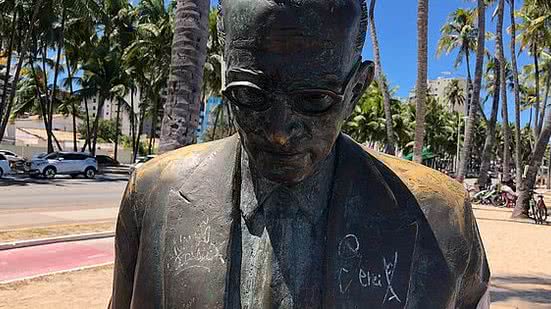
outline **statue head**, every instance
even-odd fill
[[[367,19],[365,0],[221,0],[223,19],[221,26],[225,42],[226,83],[223,95],[230,101],[242,143],[254,168],[263,176],[273,181],[284,184],[293,184],[301,181],[315,172],[331,152],[344,122],[351,114],[359,98],[373,78],[373,64],[368,61],[362,62],[361,53],[365,38]]]

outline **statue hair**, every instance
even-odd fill
[[[360,2],[361,14],[360,18],[358,35],[356,41],[356,45],[354,51],[354,57],[361,57],[362,50],[366,39],[367,28],[368,24],[368,11],[367,4],[366,0],[355,0]],[[224,46],[225,44],[225,31],[223,21],[223,2],[232,0],[220,0],[218,8],[219,12],[217,24],[218,35],[221,45]],[[288,0],[276,0],[279,2],[285,2]]]

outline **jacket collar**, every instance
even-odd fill
[[[274,194],[283,195],[293,202],[287,206],[291,208],[296,207],[295,211],[312,223],[318,222],[326,212],[330,201],[331,191],[335,166],[335,162],[336,154],[334,149],[321,169],[313,175],[297,185],[290,187],[276,183],[258,175],[252,169],[246,152],[242,149],[241,170],[241,192],[240,207],[242,215],[251,232],[255,234],[261,233],[265,225],[264,213],[265,207],[275,207],[270,203],[271,198]],[[324,179],[332,179],[329,181],[324,181]]]

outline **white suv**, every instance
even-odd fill
[[[5,155],[1,154],[0,155],[0,177],[1,179],[4,175],[11,174],[11,170],[9,162]]]
[[[41,175],[49,179],[54,178],[56,174],[65,174],[70,175],[74,178],[81,174],[90,179],[95,177],[97,170],[97,162],[95,158],[87,153],[69,152],[55,152],[42,157],[34,158],[32,160],[27,166],[28,171],[32,176]]]

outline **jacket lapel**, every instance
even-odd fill
[[[354,142],[342,134],[337,141],[337,163],[332,197],[330,204],[327,239],[327,249],[324,303],[326,308],[355,308],[359,304],[366,308],[404,308],[407,301],[413,255],[417,238],[417,224],[414,212],[397,198],[374,164],[372,158]]]

